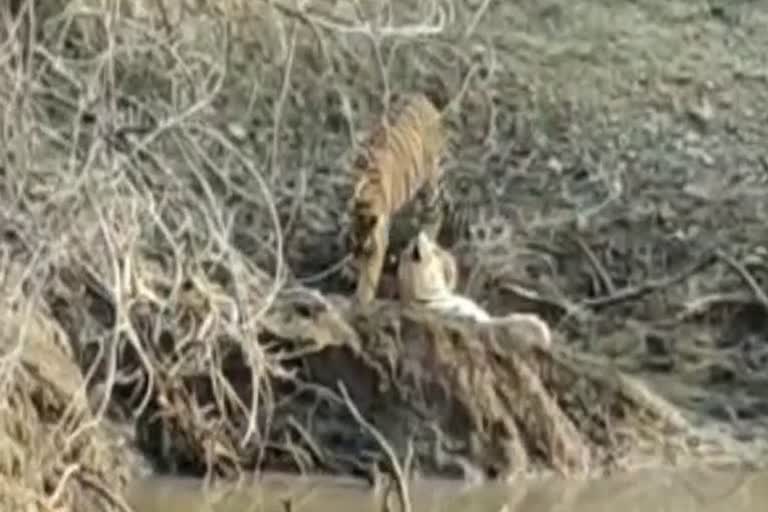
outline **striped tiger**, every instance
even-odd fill
[[[441,160],[447,140],[443,129],[440,112],[424,94],[407,95],[391,109],[390,114],[371,134],[352,166],[358,177],[351,201],[351,226],[349,236],[350,250],[357,264],[357,281],[356,298],[360,304],[368,303],[375,297],[389,244],[389,234],[392,217],[407,203],[420,198],[422,228],[432,236],[436,236],[442,221],[442,214],[440,210],[442,169]]]

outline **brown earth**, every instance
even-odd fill
[[[373,474],[392,463],[367,424],[383,434],[401,461],[411,451],[413,465],[424,473],[506,475],[523,471],[606,472],[644,464],[685,464],[703,460],[761,464],[768,427],[766,291],[768,202],[766,8],[757,3],[625,2],[471,2],[439,3],[437,15],[409,0],[393,4],[392,29],[372,37],[354,16],[385,20],[389,4],[316,2],[300,13],[278,1],[250,12],[236,2],[219,2],[216,16],[168,11],[151,19],[155,2],[124,2],[125,12],[112,13],[87,0],[49,4],[32,25],[24,8],[19,31],[3,16],[3,37],[13,41],[0,64],[3,116],[0,170],[0,265],[4,278],[2,369],[5,406],[0,413],[4,450],[0,462],[1,494],[42,509],[113,509],[131,468],[113,424],[135,431],[133,442],[159,469],[232,476],[242,469],[267,468]],[[446,169],[457,205],[441,238],[462,261],[461,288],[496,313],[514,310],[539,312],[559,334],[554,350],[522,346],[511,333],[437,322],[381,301],[365,314],[346,304],[353,285],[346,273],[325,271],[340,260],[351,176],[346,171],[361,135],[388,105],[388,94],[420,89],[446,105],[445,118],[454,138]],[[413,231],[403,221],[394,237],[394,251]]]

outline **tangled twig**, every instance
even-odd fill
[[[410,449],[409,456],[405,462],[405,466],[401,465],[398,458],[390,444],[379,431],[364,418],[350,397],[343,382],[339,381],[338,386],[348,409],[359,425],[373,437],[387,456],[391,467],[392,477],[396,483],[401,506],[401,512],[408,512],[412,511],[410,497],[406,480],[409,469],[410,462]],[[387,494],[385,493],[384,499],[385,507],[387,502]]]

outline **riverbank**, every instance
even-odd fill
[[[229,478],[257,469],[361,476],[373,482],[402,463],[423,475],[477,480],[545,473],[604,475],[641,467],[682,466],[704,462],[763,464],[768,427],[765,291],[766,136],[768,97],[760,26],[768,17],[765,7],[706,8],[685,2],[505,4],[471,3],[396,11],[390,28],[373,37],[355,16],[387,20],[386,10],[315,4],[303,13],[280,3],[256,12],[235,6],[182,13],[128,1],[119,13],[80,0],[63,11],[25,12],[0,71],[4,118],[0,197],[3,403],[0,434],[12,448],[0,463],[0,482],[15,505],[80,510],[117,510],[126,485],[146,462],[156,472]],[[448,105],[443,115],[452,137],[445,175],[456,205],[440,237],[460,261],[460,289],[493,312],[532,311],[547,319],[557,335],[553,349],[519,346],[503,330],[448,323],[399,310],[384,297],[367,316],[349,306],[353,282],[345,272],[329,270],[344,257],[345,206],[353,180],[347,169],[360,141],[396,92],[422,91]],[[403,222],[395,227],[393,250],[408,236]]]

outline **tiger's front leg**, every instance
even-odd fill
[[[356,297],[359,304],[366,305],[373,301],[376,296],[386,256],[389,240],[389,220],[385,218],[379,218],[367,235],[362,249],[357,255],[358,273]]]

